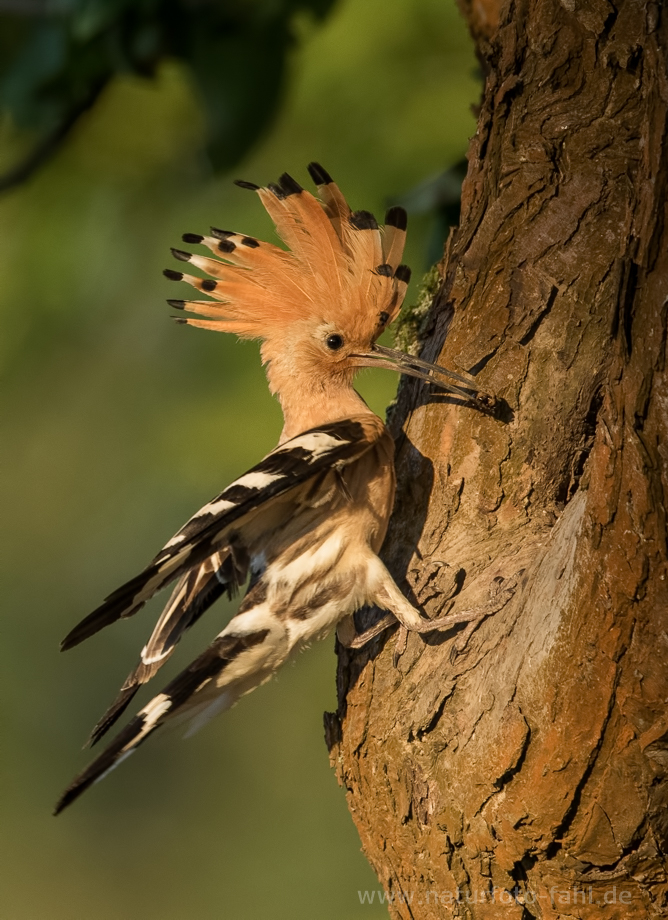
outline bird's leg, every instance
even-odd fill
[[[356,631],[353,616],[349,615],[345,616],[337,625],[337,638],[342,645],[347,648],[357,649],[362,647],[369,641],[397,622],[396,617],[391,613],[386,615],[370,628],[359,634]]]
[[[469,611],[463,611],[459,614],[442,617],[431,620],[424,618],[421,614],[405,597],[399,589],[381,562],[377,560],[376,573],[378,577],[375,587],[374,596],[374,601],[378,606],[394,615],[405,629],[412,632],[424,633],[436,630],[470,620],[471,616]]]
[[[490,587],[490,600],[484,604],[430,620],[424,618],[416,608],[405,598],[380,560],[376,559],[374,575],[376,581],[374,595],[374,603],[393,614],[407,631],[422,633],[449,628],[456,625],[482,619],[500,610],[510,599],[514,593],[520,573],[509,580],[505,586],[501,586],[503,580],[495,579]]]
[[[505,606],[514,594],[523,571],[523,569],[503,584],[504,579],[498,577],[493,580],[489,588],[489,600],[485,603],[454,614],[450,614],[431,621],[423,621],[428,628],[419,631],[428,631],[429,628],[442,629],[461,623],[469,623],[468,629],[464,630],[455,647],[455,651],[461,651],[477,624],[487,617],[496,613]],[[395,668],[400,658],[406,650],[409,628],[402,624],[397,634],[393,656],[393,661]]]

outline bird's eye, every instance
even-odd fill
[[[328,348],[333,351],[337,351],[343,346],[344,342],[343,337],[339,334],[334,333],[327,336],[325,342]]]

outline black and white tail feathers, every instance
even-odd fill
[[[154,676],[173,651],[180,638],[225,591],[231,593],[247,579],[254,533],[261,533],[270,543],[272,520],[284,525],[284,514],[297,512],[301,502],[311,503],[323,474],[344,468],[365,454],[385,431],[382,421],[371,415],[320,426],[282,444],[200,510],[165,546],[144,571],[116,591],[97,609],[69,633],[61,647],[70,648],[116,620],[135,614],[156,592],[175,578],[179,579],[142,653],[140,662],[124,682],[117,697],[94,728],[89,742],[94,745],[123,713],[141,685]],[[75,780],[58,803],[56,814],[129,754],[209,680],[220,673],[243,652],[262,642],[267,630],[258,629],[245,635],[223,635],[157,696],[121,731],[107,749]],[[276,504],[284,499],[287,504],[283,510]]]
[[[115,700],[95,726],[88,741],[91,746],[97,743],[123,713],[141,686],[152,678],[172,654],[182,636],[206,611],[219,598],[226,593],[231,598],[246,580],[248,565],[239,565],[235,554],[229,549],[215,553],[201,564],[188,572],[179,579],[147,643],[142,650],[140,661],[124,682]]]
[[[128,756],[162,724],[208,682],[219,675],[245,651],[262,642],[268,630],[259,630],[253,634],[242,636],[221,636],[185,670],[166,686],[163,692],[150,701],[129,723],[93,763],[76,778],[65,791],[57,803],[54,814],[58,814],[95,782],[100,780]]]

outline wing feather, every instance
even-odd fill
[[[230,597],[246,579],[247,567],[238,565],[235,553],[229,548],[224,551],[213,554],[199,566],[192,569],[180,578],[149,639],[142,651],[140,661],[124,682],[116,698],[95,726],[88,741],[91,746],[97,743],[123,713],[140,687],[154,677],[173,652],[184,633],[226,592]]]
[[[353,462],[369,449],[382,434],[384,427],[382,422],[374,416],[360,416],[312,429],[280,445],[247,473],[209,502],[178,531],[148,566],[139,574],[116,590],[94,611],[80,622],[64,639],[61,648],[69,649],[118,619],[132,616],[158,591],[224,546],[233,529],[242,536],[245,523],[272,506],[275,501],[296,492],[324,470],[336,466],[341,467]]]

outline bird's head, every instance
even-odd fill
[[[180,321],[202,328],[235,333],[241,337],[259,339],[271,389],[284,400],[287,392],[294,399],[350,389],[356,370],[365,366],[389,367],[406,374],[432,380],[445,389],[478,399],[474,380],[377,345],[376,340],[399,313],[410,277],[410,269],[401,263],[408,221],[404,209],[397,207],[389,208],[382,228],[368,211],[352,211],[336,184],[320,165],[312,162],[308,169],[318,188],[318,199],[286,174],[265,189],[245,182],[236,183],[257,192],[288,250],[238,233],[212,228],[210,235],[184,234],[184,242],[206,246],[217,258],[172,249],[174,256],[207,274],[207,279],[167,269],[166,277],[187,282],[211,299],[190,301],[170,300],[172,306],[207,318],[185,318]],[[439,379],[445,373],[467,389]]]

